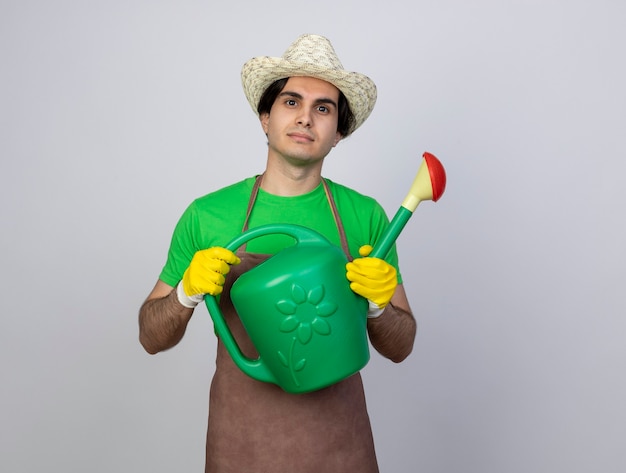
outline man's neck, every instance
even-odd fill
[[[317,166],[303,166],[301,167],[272,165],[269,161],[260,187],[265,191],[272,194],[282,196],[295,196],[305,194],[315,189],[321,183],[321,163]]]

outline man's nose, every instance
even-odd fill
[[[310,127],[312,125],[312,121],[311,110],[307,108],[303,107],[297,118],[297,123],[302,126],[306,127]]]

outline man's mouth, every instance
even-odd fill
[[[298,142],[310,142],[314,141],[313,137],[310,135],[306,133],[300,132],[291,132],[293,133],[288,133],[288,136],[292,139]]]

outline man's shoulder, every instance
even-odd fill
[[[231,203],[235,203],[241,200],[248,200],[256,177],[250,177],[226,186],[197,198],[193,201],[192,205],[200,208],[204,208],[208,206],[213,206],[219,203],[221,205],[228,205]]]
[[[334,197],[340,200],[345,199],[360,205],[374,206],[378,206],[378,202],[371,196],[364,194],[352,188],[342,184],[340,184],[329,179],[325,179],[329,185]]]

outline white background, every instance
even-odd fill
[[[379,101],[369,121],[328,156],[324,175],[377,198],[391,216],[399,208],[425,149],[437,155],[447,168],[448,187],[441,201],[422,203],[398,240],[405,285],[420,326],[415,351],[408,360],[397,366],[375,354],[363,373],[382,473],[626,472],[626,351],[625,254],[626,4],[619,0],[468,1],[464,0],[265,2],[163,1],[3,0],[0,4],[0,264],[2,280],[0,346],[0,471],[5,472],[198,472],[203,470],[208,389],[216,344],[206,309],[198,310],[181,345],[151,358],[137,342],[137,310],[161,272],[174,223],[191,199],[264,169],[265,139],[242,91],[238,77],[243,62],[256,55],[279,56],[301,32],[328,35],[346,68],[368,74],[379,86]]]

